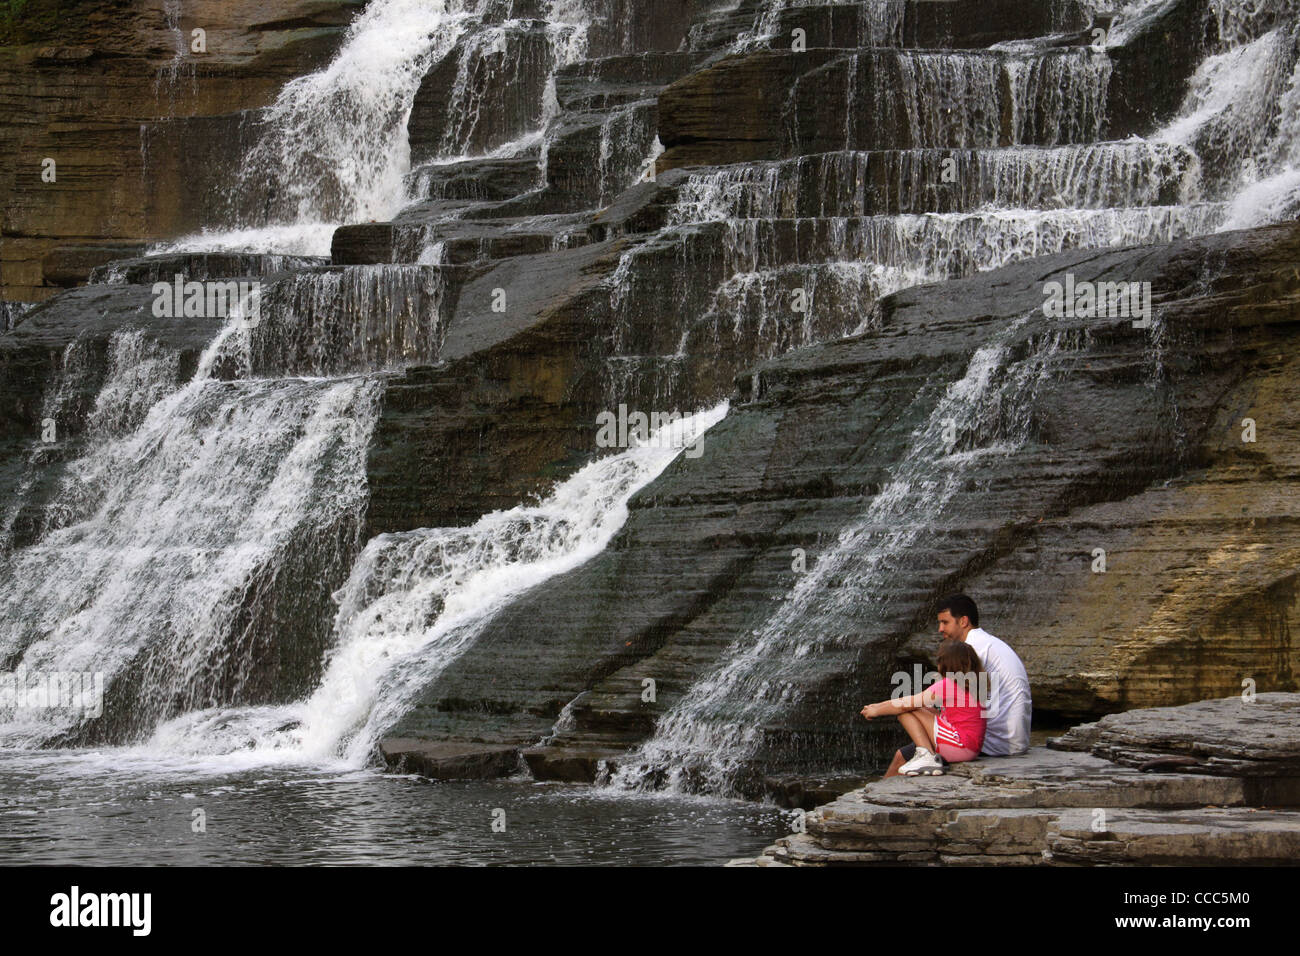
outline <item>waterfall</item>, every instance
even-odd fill
[[[1165,197],[1192,198],[1199,190],[1199,166],[1195,152],[1184,145],[1137,141],[1042,148],[1035,147],[965,150],[927,149],[879,151],[849,151],[803,156],[787,160],[722,167],[692,173],[677,190],[669,225],[738,219],[861,217],[881,212],[882,203],[901,213],[924,213],[940,199],[933,184],[941,179],[944,160],[955,159],[959,173],[949,201],[955,210],[1000,209],[1094,209],[1158,205]],[[877,174],[889,185],[887,191],[873,184]]]
[[[376,0],[352,23],[340,52],[324,70],[289,82],[262,119],[263,138],[244,160],[238,188],[256,191],[269,181],[275,190],[269,197],[276,222],[292,223],[360,221],[389,218],[401,207],[404,177],[410,162],[404,127],[418,86],[432,63],[446,56],[479,15],[480,0]]]
[[[756,6],[750,27],[739,35],[731,46],[730,52],[736,53],[766,46],[776,38],[780,25],[781,15],[789,10],[802,7],[830,6],[835,0],[761,0]],[[904,17],[904,4],[896,2],[868,2],[860,5],[858,15],[864,39],[873,47],[893,46],[900,42]]]
[[[860,517],[848,525],[765,623],[732,644],[712,672],[698,682],[659,720],[653,737],[620,761],[611,784],[624,788],[665,787],[727,793],[735,787],[737,773],[762,744],[765,723],[798,699],[797,672],[831,648],[848,646],[854,638],[855,622],[881,616],[899,582],[901,557],[912,547],[924,547],[923,537],[943,524],[948,506],[971,477],[973,466],[984,456],[1009,456],[1033,436],[1032,402],[1038,389],[1056,370],[1064,336],[1055,333],[1032,342],[1027,354],[1018,358],[1012,341],[1022,335],[1032,316],[1010,321],[991,342],[974,352],[961,378],[950,384],[912,436],[911,444]],[[944,430],[955,429],[957,441],[949,444]]]
[[[431,363],[437,358],[445,329],[444,302],[447,286],[441,269],[416,266],[362,266],[296,273],[266,285],[261,294],[262,321],[245,332],[241,357],[249,374],[330,375]]]
[[[1192,146],[1198,152],[1205,175],[1230,181],[1238,172],[1243,162],[1260,154],[1269,136],[1284,84],[1291,73],[1290,43],[1280,31],[1273,31],[1247,44],[1209,58],[1198,67],[1192,79],[1191,89],[1179,117],[1171,124],[1153,135],[1152,140]]]
[[[1110,71],[1108,58],[1088,52],[1035,55],[1030,44],[1004,44],[1005,60],[939,53],[900,57],[902,110],[921,147],[949,141],[967,149],[851,150],[689,172],[660,236],[689,244],[703,223],[721,223],[726,235],[724,277],[706,314],[719,331],[774,312],[771,291],[791,269],[791,251],[814,272],[818,263],[895,270],[880,278],[893,287],[968,274],[1067,249],[1160,242],[1292,217],[1300,206],[1297,35],[1275,2],[1233,6],[1215,1],[1220,40],[1196,70],[1178,115],[1163,129],[1119,143],[1080,142],[1099,138]],[[900,584],[907,555],[943,517],[984,457],[1011,454],[1032,438],[1033,393],[1056,371],[1061,337],[1043,336],[1020,358],[1010,344],[1024,318],[975,353],[964,374],[937,402],[884,486],[766,621],[734,642],[712,670],[694,683],[658,722],[652,737],[619,761],[612,783],[618,787],[734,792],[766,742],[765,731],[800,700],[799,668],[850,646],[855,621],[881,617]],[[1137,0],[1120,6],[1111,45],[1165,7],[1160,0]],[[977,436],[943,455],[938,430],[945,420]],[[935,189],[943,159],[954,160],[961,174],[951,191]],[[1011,107],[1010,136],[985,109],[998,101]],[[623,267],[621,301],[633,302],[637,269]],[[1151,359],[1158,370],[1163,325],[1153,327]]]
[[[93,736],[78,713],[0,711],[0,741],[16,746],[115,741],[160,754],[237,755],[243,760],[365,763],[377,741],[513,599],[594,557],[626,522],[628,501],[726,413],[725,405],[687,418],[668,436],[589,463],[535,502],[486,515],[467,527],[424,528],[363,540],[369,452],[391,372],[438,363],[459,284],[483,277],[500,247],[561,250],[616,235],[618,264],[604,284],[613,316],[601,382],[610,405],[652,395],[655,407],[710,405],[731,390],[735,373],[774,355],[870,328],[877,301],[897,290],[1072,249],[1161,242],[1277,220],[1300,213],[1300,70],[1295,19],[1300,0],[1209,0],[1216,36],[1174,120],[1142,137],[1102,142],[1115,71],[1106,51],[1057,46],[1050,38],[1002,42],[984,50],[903,49],[907,3],[861,3],[857,35],[865,45],[800,78],[769,155],[787,158],[678,171],[636,224],[608,226],[585,207],[608,207],[662,155],[653,90],[699,50],[659,50],[633,70],[590,30],[608,6],[581,0],[372,0],[350,26],[332,63],[287,84],[271,106],[244,118],[253,146],[241,158],[224,220],[151,253],[250,253],[211,266],[264,277],[260,323],[216,328],[189,381],[180,380],[194,358],[136,328],[67,345],[44,396],[40,419],[57,423],[60,441],[31,451],[0,520],[0,666],[38,672],[100,671],[115,700]],[[946,516],[975,469],[1032,441],[1034,394],[1063,358],[1059,337],[1031,338],[1024,321],[1011,322],[947,382],[913,397],[916,431],[885,485],[779,608],[686,693],[618,773],[620,786],[726,790],[763,745],[763,731],[798,695],[790,667],[844,645],[853,620],[889,605],[899,562]],[[746,0],[731,9],[727,39],[705,53],[742,53],[769,46],[815,0]],[[338,225],[394,221],[408,264],[335,266],[321,260]],[[1106,45],[1112,50],[1169,8],[1166,0],[1088,0],[1083,7],[1118,15]],[[117,287],[170,278],[172,258],[106,268],[98,277]],[[829,132],[800,128],[793,112],[830,95]],[[183,47],[180,0],[166,0],[167,24]],[[961,447],[937,452],[946,422],[959,423]],[[190,257],[187,279],[208,278],[207,264]],[[7,333],[21,313],[6,306],[0,328]],[[791,291],[806,294],[807,310],[790,308]],[[1053,4],[1065,24],[1074,3]],[[418,107],[435,116],[419,132]]]
[[[55,440],[85,414],[84,403],[86,393],[93,388],[95,373],[93,357],[86,337],[77,337],[64,348],[56,371],[42,398],[40,419],[43,431],[46,423],[53,423]],[[11,499],[0,516],[0,568],[6,554],[13,546],[15,529],[48,451],[44,441],[30,451],[24,464],[23,472]]]
[[[196,77],[194,63],[188,59],[189,39],[181,26],[182,4],[181,0],[163,0],[163,11],[165,24],[171,40],[172,56],[165,66],[158,67],[154,81],[154,96],[159,97],[165,88],[167,96],[168,114],[173,116],[175,109],[176,86],[181,78],[187,74],[192,81]]]
[[[522,593],[598,555],[627,520],[627,501],[726,414],[726,404],[670,423],[623,452],[594,461],[557,486],[538,503],[491,513],[465,528],[434,528],[379,536],[368,543],[336,597],[339,607],[323,676],[311,694],[293,705],[192,712],[161,726],[143,749],[170,753],[221,754],[247,749],[242,758],[317,762],[341,759],[348,767],[365,764],[377,740],[405,711],[415,696],[466,649],[496,614]]]
[[[34,304],[29,303],[4,301],[0,303],[0,335],[8,332],[17,326],[18,322],[24,317],[27,312],[34,308]]]
[[[353,556],[366,497],[365,453],[377,411],[378,383],[364,378],[220,381],[200,375],[176,391],[175,358],[128,330],[115,336],[109,373],[90,416],[86,452],[69,465],[39,540],[2,558],[8,586],[0,594],[0,660],[31,673],[97,672],[112,689],[115,710],[101,719],[117,739],[136,737],[170,714],[233,699],[272,694],[302,678],[294,669],[314,664],[286,659],[291,648],[276,645],[277,633],[300,607],[274,583],[295,571],[329,577],[343,573]],[[81,730],[77,713],[42,709],[39,718],[0,709],[0,738],[10,745],[37,746]]]
[[[1300,57],[1292,56],[1294,66],[1280,96],[1272,134],[1264,144],[1241,160],[1236,183],[1236,191],[1228,203],[1221,230],[1242,229],[1300,217]]]
[[[422,198],[419,170],[412,171],[408,124],[417,92],[429,69],[458,51],[459,60],[435,165],[463,160],[484,116],[479,72],[494,73],[507,51],[507,26],[486,22],[501,11],[496,0],[373,0],[349,27],[340,51],[326,68],[287,83],[273,104],[254,118],[258,141],[242,160],[231,192],[226,223],[150,248],[150,253],[238,251],[300,255],[328,255],[334,229],[345,223],[391,220],[402,208]],[[554,71],[584,55],[589,14],[581,3],[553,0],[545,8],[548,45],[547,91],[535,108],[536,127],[509,141],[496,143],[488,153],[512,157],[537,144],[559,110],[554,101]],[[508,91],[514,76],[502,73],[495,86]]]

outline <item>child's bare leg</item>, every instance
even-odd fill
[[[922,708],[914,711],[905,712],[899,715],[899,721],[913,742],[918,746],[934,752],[936,748],[934,736],[934,713],[927,708]]]
[[[896,751],[884,777],[900,776],[899,769],[905,762],[901,751]]]

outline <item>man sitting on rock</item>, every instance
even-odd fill
[[[974,648],[988,674],[989,696],[986,706],[987,725],[980,752],[981,756],[1001,756],[1021,754],[1029,749],[1032,703],[1028,678],[1022,661],[1008,644],[979,627],[979,613],[975,602],[963,593],[945,597],[938,605],[938,627],[941,638],[967,642]],[[896,752],[885,776],[898,776],[903,766],[916,758],[916,744],[908,744]]]

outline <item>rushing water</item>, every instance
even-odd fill
[[[629,788],[665,785],[669,788],[726,792],[734,785],[734,774],[759,748],[766,723],[796,702],[800,691],[792,678],[811,659],[854,634],[853,621],[871,619],[905,583],[897,579],[903,554],[930,530],[940,526],[954,497],[970,479],[973,464],[982,456],[1008,456],[1029,438],[1034,395],[1043,381],[1055,372],[1061,337],[1046,336],[1022,358],[1012,359],[1010,341],[1031,318],[1023,318],[1007,324],[990,343],[975,351],[962,377],[951,384],[913,435],[909,450],[890,468],[890,476],[859,518],[842,530],[836,543],[799,582],[781,606],[760,628],[736,640],[715,669],[691,688],[658,723],[654,737],[622,761],[612,783]],[[944,437],[948,429],[965,440],[959,444]]]
[[[486,118],[478,87],[469,82],[476,69],[496,70],[507,49],[505,27],[485,23],[488,15],[501,9],[496,0],[373,0],[350,26],[340,51],[326,68],[287,83],[275,102],[257,116],[258,141],[239,164],[225,221],[187,237],[155,245],[150,252],[240,251],[328,256],[332,234],[340,224],[389,219],[420,195],[420,177],[412,175],[408,123],[419,86],[429,69],[457,51],[459,60],[434,165],[465,160],[476,131]],[[556,114],[553,71],[582,57],[591,16],[582,3],[552,0],[545,5],[549,76],[542,99],[535,106],[536,123],[516,137],[479,153],[514,156],[537,145]],[[515,75],[507,71],[499,82],[509,85]]]

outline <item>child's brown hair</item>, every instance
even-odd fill
[[[937,653],[936,662],[938,672],[945,678],[953,674],[977,674],[983,671],[982,663],[974,649],[967,642],[949,639],[943,641]]]

